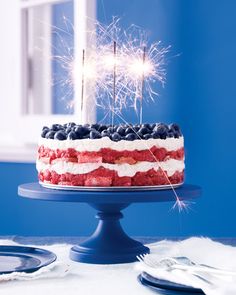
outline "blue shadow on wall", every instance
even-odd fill
[[[184,0],[124,0],[114,1],[104,0],[105,14],[103,9],[101,0],[98,0],[98,19],[104,22],[110,22],[112,16],[122,16],[124,26],[128,26],[134,23],[141,26],[149,31],[151,40],[162,40],[164,45],[172,45],[171,57],[168,67],[167,83],[164,89],[159,88],[159,96],[154,104],[144,107],[144,121],[153,121],[178,122],[181,126],[185,136],[186,156],[186,182],[202,185],[204,192],[203,197],[191,206],[192,210],[187,213],[181,213],[171,210],[172,204],[142,204],[133,205],[124,211],[126,216],[123,221],[123,225],[129,233],[134,235],[171,236],[205,235],[210,236],[236,236],[236,201],[235,170],[236,162],[234,154],[234,148],[236,144],[235,128],[236,124],[236,87],[235,78],[236,60],[235,56],[236,48],[236,20],[235,16],[236,4],[234,0],[223,1],[203,0],[194,1]],[[0,163],[0,175],[2,186],[0,204],[0,234],[39,235],[88,235],[95,227],[94,211],[86,205],[54,203],[20,199],[17,195],[17,184],[33,181],[37,179],[34,164],[18,164]],[[130,121],[134,120],[132,113],[127,113],[126,119]],[[98,117],[102,115],[98,111]]]

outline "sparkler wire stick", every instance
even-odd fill
[[[117,53],[116,46],[116,41],[114,41],[113,44],[113,57],[114,61],[113,66],[113,94],[112,111],[112,127],[114,124],[114,116],[115,112],[116,98],[116,57]]]
[[[81,120],[83,116],[83,112],[84,98],[84,81],[85,83],[84,78],[85,62],[85,51],[83,48],[82,55],[82,74],[81,89]]]
[[[162,167],[159,161],[152,151],[148,148],[147,144],[143,141],[142,142],[147,148],[150,152],[153,158],[154,158],[162,172],[164,176],[168,182],[175,197],[175,203],[172,208],[173,209],[175,209],[177,206],[180,213],[183,209],[187,210],[191,202],[181,200],[181,199],[176,192],[174,187],[169,178],[167,174]],[[126,124],[131,128],[138,137],[140,140],[141,138],[137,132],[133,129],[132,125],[127,122],[124,118],[117,113],[115,114]]]
[[[144,46],[143,51],[143,65],[142,78],[141,91],[140,106],[140,124],[142,124],[143,114],[143,106],[144,90],[144,78],[145,80],[144,73],[144,68],[146,57],[146,46]]]

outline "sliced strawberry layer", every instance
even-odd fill
[[[39,173],[39,181],[54,184],[74,186],[147,186],[158,185],[177,184],[183,182],[184,176],[184,172],[175,172],[171,177],[167,177],[167,173],[160,170],[151,169],[145,172],[138,172],[132,177],[124,176],[126,177],[119,177],[116,171],[111,170],[101,167],[86,174],[75,175],[70,173],[58,174],[54,171],[47,170]]]
[[[136,162],[145,161],[151,162],[162,161],[172,158],[172,159],[181,160],[184,158],[184,148],[181,148],[175,151],[168,151],[164,148],[160,148],[153,146],[149,151],[148,149],[139,151],[140,150],[129,151],[125,150],[121,151],[118,151],[107,148],[103,148],[97,152],[77,152],[75,149],[69,148],[66,150],[59,150],[61,149],[53,150],[40,146],[38,150],[38,158],[40,159],[45,163],[51,163],[58,159],[62,159],[67,162],[86,163],[100,163],[123,164],[121,163],[135,164]]]

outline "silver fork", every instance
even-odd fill
[[[177,269],[188,271],[205,273],[215,275],[219,275],[236,276],[236,272],[231,271],[227,271],[215,268],[205,265],[198,265],[196,264],[186,257],[169,258],[165,258],[161,260],[158,260],[151,255],[149,254],[145,254],[138,256],[137,259],[145,264],[150,267],[155,268],[164,268],[168,270]]]
[[[147,266],[155,269],[160,268],[165,269],[168,271],[173,270],[171,269],[176,269],[178,268],[168,267],[167,269],[166,265],[163,264],[164,260],[158,261],[155,259],[149,254],[142,254],[138,256],[137,255],[137,259],[142,263]],[[209,276],[208,274],[207,278],[200,275],[200,274],[193,271],[191,271],[191,274],[195,277],[199,279],[205,283],[209,284],[207,285],[212,285],[212,283],[210,280]],[[186,271],[186,269],[182,269],[180,270]]]

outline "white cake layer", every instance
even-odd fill
[[[162,162],[147,162],[143,161],[132,165],[128,164],[119,164],[97,163],[78,163],[59,161],[55,163],[51,164],[44,164],[41,160],[37,160],[36,165],[38,172],[42,172],[46,170],[54,171],[58,174],[63,174],[67,173],[76,174],[85,174],[95,170],[99,168],[99,167],[103,167],[110,170],[115,170],[120,178],[126,176],[132,177],[138,172],[145,172],[151,169],[157,170],[161,169],[165,171],[170,178],[175,172],[182,172],[186,168],[183,160],[170,159]]]
[[[105,137],[98,139],[88,139],[68,140],[60,141],[58,140],[41,138],[39,141],[39,146],[44,146],[45,148],[49,148],[53,150],[59,149],[61,150],[65,150],[69,148],[72,148],[79,152],[87,152],[98,151],[103,148],[109,148],[113,150],[120,151],[126,150],[128,151],[139,150],[139,151],[143,150],[150,149],[154,146],[160,148],[164,148],[168,151],[175,151],[179,149],[184,147],[184,140],[183,135],[182,137],[176,138],[157,139],[139,140],[129,141],[125,140],[121,140],[117,142],[113,141],[109,138]]]

